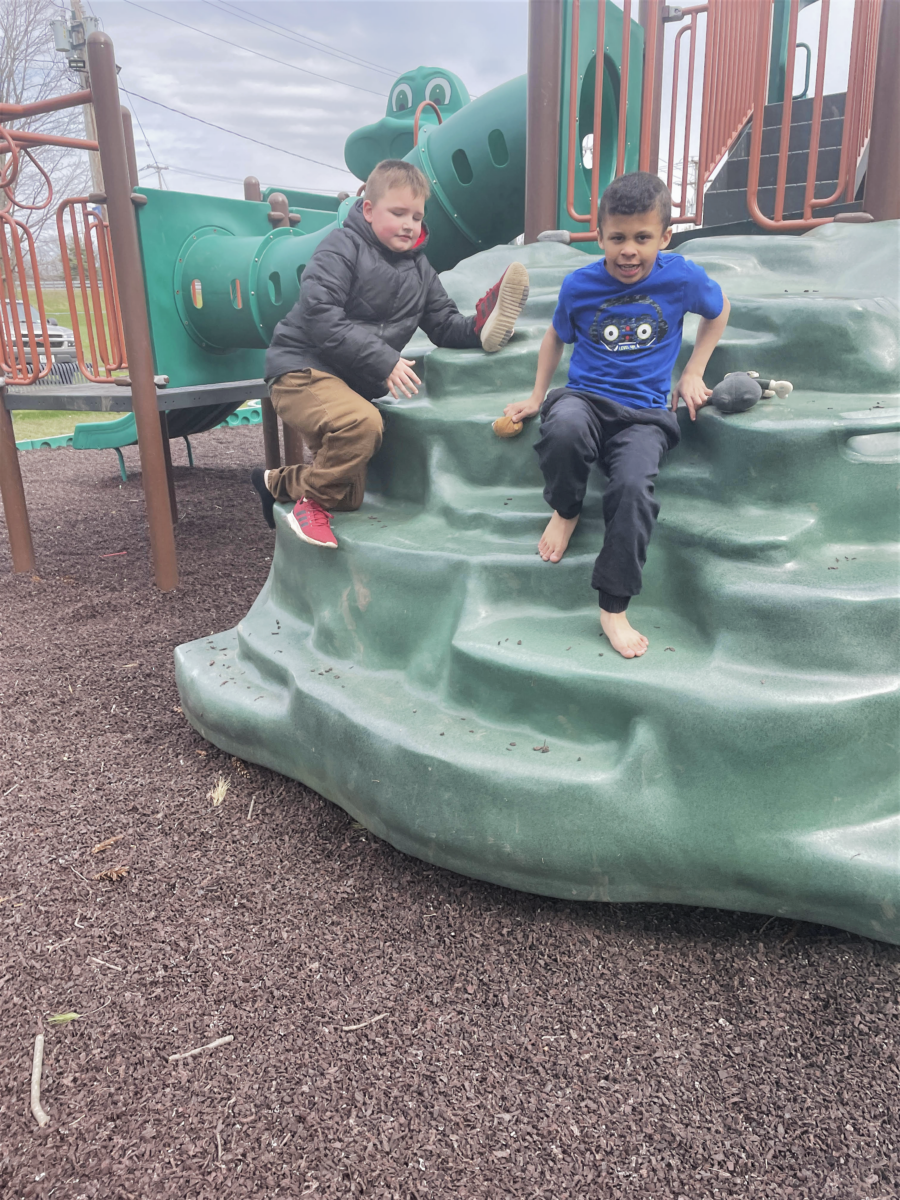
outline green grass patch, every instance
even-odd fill
[[[16,441],[29,440],[36,440],[49,437],[64,436],[72,434],[76,425],[83,422],[104,421],[118,419],[127,414],[117,412],[113,413],[72,411],[15,410],[11,413]]]

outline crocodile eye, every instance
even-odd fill
[[[397,84],[392,92],[390,101],[391,107],[394,112],[402,112],[407,110],[412,107],[412,91],[409,85],[404,83]]]
[[[425,95],[426,99],[432,102],[440,107],[448,104],[451,96],[451,86],[448,80],[442,77],[434,77],[427,85]]]
[[[620,335],[619,327],[614,324],[607,324],[602,331],[602,335],[605,342],[609,343],[613,343],[617,341]]]
[[[640,341],[645,341],[652,337],[653,333],[653,326],[648,322],[643,322],[637,325],[636,334]]]

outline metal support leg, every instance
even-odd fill
[[[156,584],[164,592],[178,586],[177,562],[173,526],[173,511],[167,487],[166,456],[160,427],[153,358],[135,213],[131,198],[132,186],[117,81],[113,43],[105,33],[90,33],[87,46],[95,117],[107,202],[107,211],[119,286],[119,295],[137,431],[152,559]]]
[[[36,565],[34,551],[11,415],[5,405],[6,390],[0,386],[0,490],[10,543],[14,573],[34,572]]]
[[[166,412],[159,412],[159,418],[165,463],[167,487],[173,527],[177,524],[178,517],[177,502],[174,480],[167,417]]]

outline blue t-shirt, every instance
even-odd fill
[[[693,312],[712,320],[721,313],[724,301],[721,287],[697,264],[677,253],[658,254],[650,275],[636,284],[622,284],[607,271],[603,257],[569,274],[562,283],[552,327],[564,343],[574,343],[568,379],[569,388],[601,395],[629,407],[665,407],[673,370],[681,346],[684,313]]]

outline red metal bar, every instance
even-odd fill
[[[11,414],[5,407],[6,388],[0,383],[0,490],[9,539],[14,573],[34,572],[36,563]]]
[[[12,136],[13,140],[21,146],[40,145],[54,146],[97,151],[98,147],[96,142],[85,139],[66,137],[15,129],[6,131]]]
[[[799,9],[799,0],[790,0],[786,62],[781,125],[774,211],[774,218],[777,223],[783,220],[788,159],[790,140],[793,91],[793,81],[796,51],[797,22]]]
[[[812,115],[810,141],[803,213],[804,219],[809,220],[812,216],[812,205],[817,174],[824,89],[824,78],[827,50],[828,25],[830,12],[830,0],[821,0],[819,35],[817,51],[817,63]]]
[[[688,69],[688,88],[686,100],[686,118],[682,172],[680,215],[686,219],[687,199],[687,188],[689,173],[690,134],[693,121],[693,94],[695,70],[695,53],[697,37],[697,14],[691,14],[690,35],[691,42]],[[707,24],[710,19],[707,14]]]
[[[865,63],[873,61],[877,52],[877,24],[873,27],[870,20],[873,8],[877,8],[880,17],[881,0],[874,0],[874,4],[866,4],[866,0],[856,0],[851,41],[851,50],[838,181],[836,191],[829,197],[811,200],[810,209],[825,207],[839,202],[843,195],[848,201],[853,199],[856,169],[871,120],[871,94],[866,94]]]
[[[90,88],[78,92],[22,105],[0,102],[0,117],[15,118],[21,118],[43,114],[90,103],[92,99],[92,94]]]
[[[692,30],[692,22],[680,29],[676,35],[673,50],[673,78],[670,111],[670,123],[668,144],[667,183],[670,193],[672,189],[674,176],[674,155],[678,91],[681,51],[681,42],[684,35]],[[683,202],[680,210],[683,212]]]
[[[619,97],[616,176],[622,175],[624,169],[626,142],[628,97],[630,63],[631,8],[632,0],[624,0],[622,50]],[[598,63],[598,84],[603,82],[600,74],[603,64],[601,59]],[[599,153],[599,130],[595,128],[595,139]],[[605,0],[597,0],[601,6],[605,6]]]
[[[590,216],[584,216],[576,212],[574,205],[574,187],[576,158],[577,122],[579,25],[580,19],[580,0],[572,0],[572,10],[571,14],[572,28],[570,43],[569,72],[569,99],[566,204],[568,215],[575,221],[590,221]]]
[[[0,364],[9,382],[30,384],[47,375],[52,368],[49,332],[41,288],[34,239],[30,229],[22,222],[4,212],[0,217],[0,251],[3,267],[0,307],[3,311],[0,326]],[[28,286],[28,274],[22,249],[22,236],[28,246],[30,270],[40,322],[40,351],[35,333]],[[17,303],[20,296],[23,304],[28,343],[27,355],[17,311]],[[43,367],[39,364],[42,352],[46,358]],[[27,367],[26,356],[31,358],[31,366]],[[13,256],[9,255],[12,242]]]
[[[601,142],[603,86],[605,77],[605,15],[606,5],[605,0],[598,0],[598,11],[596,40],[593,121],[592,169],[591,174],[590,226],[592,234],[598,229],[599,177]]]
[[[438,105],[431,101],[425,100],[420,103],[416,110],[414,121],[414,147],[418,142],[420,119],[421,115],[426,108],[433,109],[438,119],[438,125],[442,124],[442,117]]]

